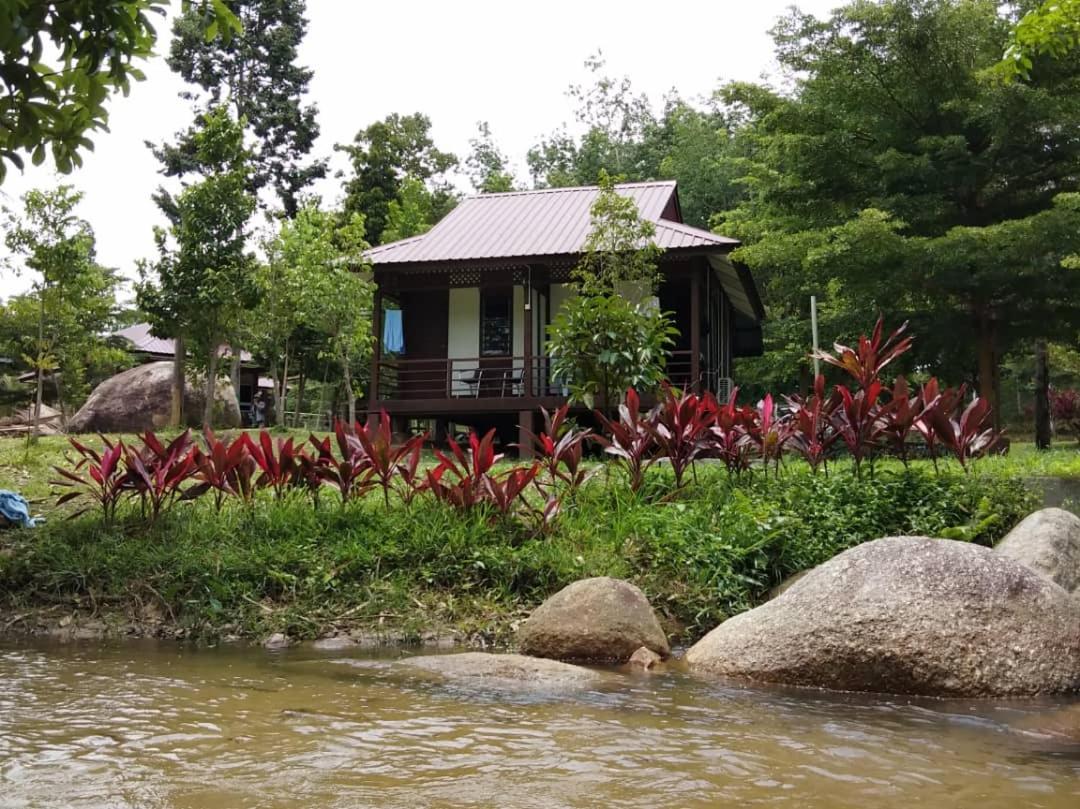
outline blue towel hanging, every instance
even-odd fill
[[[384,352],[402,354],[405,350],[402,310],[398,309],[388,309],[383,312],[384,323],[383,334],[383,348]]]

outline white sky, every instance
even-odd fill
[[[314,153],[331,156],[333,143],[350,141],[360,128],[393,112],[423,112],[432,119],[435,144],[464,158],[478,121],[487,119],[497,144],[511,158],[520,180],[528,180],[523,158],[528,148],[562,124],[573,125],[573,108],[565,93],[569,84],[590,82],[583,61],[601,49],[612,77],[630,76],[637,92],[645,92],[657,106],[672,87],[687,100],[707,96],[723,80],[754,80],[775,70],[768,30],[791,0],[690,0],[644,3],[637,0],[553,0],[529,5],[485,0],[366,2],[355,0],[308,0],[309,31],[300,52],[300,61],[314,70],[309,96],[318,105],[321,133]],[[65,178],[54,174],[46,164],[20,174],[12,169],[0,190],[0,205],[15,206],[24,190],[67,182],[86,193],[80,212],[96,230],[99,260],[133,278],[137,259],[153,257],[152,227],[162,221],[149,196],[161,181],[157,164],[143,142],[167,140],[191,121],[190,106],[176,95],[184,86],[159,56],[144,66],[147,80],[134,86],[130,96],[110,99],[110,133],[91,134],[97,150],[86,154],[84,166]],[[0,298],[24,290],[30,279],[0,272]],[[838,4],[838,0],[801,0],[798,7],[821,16]],[[341,180],[329,179],[315,189],[328,203],[337,199]],[[170,24],[159,23],[159,53],[167,52]]]

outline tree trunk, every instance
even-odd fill
[[[992,316],[987,309],[981,308],[978,315],[979,337],[978,376],[979,396],[987,402],[992,409],[991,417],[994,428],[999,430],[1001,425],[998,397],[997,372],[996,332]]]
[[[1035,402],[1034,406],[1035,418],[1035,440],[1036,448],[1040,450],[1049,450],[1051,446],[1051,423],[1049,399],[1049,371],[1047,345],[1045,339],[1037,339],[1035,347]]]
[[[271,358],[269,370],[272,382],[272,414],[276,414],[279,388],[279,381],[278,364],[276,356]],[[268,414],[268,418],[272,418],[272,415]]]
[[[31,442],[37,442],[41,413],[43,402],[43,382],[45,353],[44,349],[45,307],[45,299],[44,288],[40,294],[40,304],[38,330],[35,396],[30,437]]]
[[[185,351],[184,339],[182,335],[178,335],[174,341],[173,376],[172,381],[170,426],[174,429],[178,430],[182,428],[184,423],[183,407],[185,395],[186,380],[185,375]]]
[[[301,366],[299,374],[298,384],[295,409],[292,422],[293,427],[300,427],[300,414],[302,406],[306,383],[306,376],[303,365]]]
[[[289,369],[289,356],[288,345],[286,342],[286,350],[284,356],[284,362],[282,375],[280,381],[280,389],[275,391],[275,426],[280,426],[284,427],[286,423],[285,418],[288,373]]]
[[[212,429],[212,423],[215,400],[217,375],[219,358],[219,346],[215,341],[211,347],[208,363],[203,416],[203,429]]]
[[[240,388],[241,358],[239,349],[233,348],[232,353],[230,371],[230,380],[239,404]]]
[[[343,361],[343,376],[346,394],[348,398],[347,405],[349,425],[354,425],[356,421],[355,396],[351,382],[351,372],[348,357],[345,357]]]

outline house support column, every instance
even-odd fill
[[[695,268],[690,277],[690,369],[690,389],[697,393],[701,393],[701,352],[700,348],[701,328],[701,272]]]
[[[527,280],[524,286],[523,305],[523,352],[524,356],[522,373],[523,389],[523,396],[528,399],[533,397],[534,391],[533,326],[532,297],[531,268],[529,269],[526,276]]]
[[[373,344],[368,399],[369,403],[368,412],[378,414],[379,383],[379,370],[381,362],[382,338],[382,291],[377,285],[373,295],[372,316],[372,328]]]
[[[518,418],[519,434],[518,438],[519,452],[519,457],[524,460],[531,459],[534,457],[534,452],[532,435],[535,425],[534,423],[535,415],[532,410],[521,410],[518,414]]]

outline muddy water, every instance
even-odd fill
[[[1080,714],[1050,716],[1065,703],[920,702],[745,688],[699,681],[680,674],[650,677],[619,674],[601,691],[573,694],[476,690],[405,678],[391,669],[391,658],[231,648],[197,650],[142,642],[107,646],[21,645],[0,645],[0,807],[164,807],[190,809],[261,807],[681,807],[754,805],[794,807],[1080,807],[1080,748],[1044,730],[1080,725]]]

